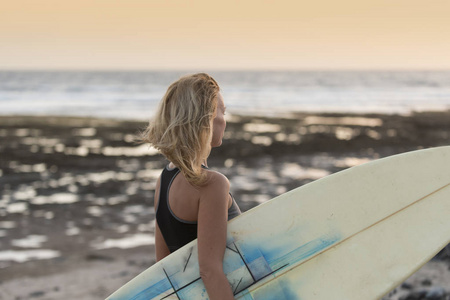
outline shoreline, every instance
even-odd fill
[[[134,135],[147,124],[143,121],[57,116],[0,116],[0,183],[4,188],[0,192],[0,299],[103,299],[136,275],[154,263],[154,250],[152,238],[154,231],[154,213],[152,205],[156,179],[166,162],[163,157],[148,149],[146,145],[136,145],[133,141]],[[450,111],[440,112],[416,112],[409,116],[376,114],[312,113],[296,113],[292,118],[230,115],[222,147],[213,150],[208,161],[209,165],[229,177],[232,191],[241,209],[245,211],[282,193],[325,176],[371,160],[418,149],[448,145],[450,140]],[[450,295],[450,247],[448,247],[411,277],[386,299],[396,299],[435,288],[442,288]],[[44,254],[38,250],[52,250],[55,257],[46,259],[32,259]],[[19,263],[17,253],[22,253],[24,261]]]

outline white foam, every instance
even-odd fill
[[[94,128],[77,128],[72,130],[72,134],[76,136],[83,136],[87,137],[90,136],[94,136],[97,132],[98,131]]]
[[[157,150],[145,144],[143,144],[143,145],[135,147],[105,147],[102,151],[103,155],[108,156],[127,156],[132,157],[151,156],[155,155],[159,152]]]
[[[337,127],[336,130],[335,135],[337,139],[342,140],[351,140],[356,134],[356,130],[346,127]]]
[[[55,138],[35,137],[26,137],[20,140],[22,144],[31,145],[50,146],[50,147],[54,146],[60,142],[60,139]]]
[[[128,197],[124,195],[117,195],[119,196],[109,197],[107,201],[108,205],[116,205],[120,203],[126,202],[128,199]]]
[[[130,227],[127,225],[121,225],[117,227],[116,230],[119,233],[124,233],[129,231]]]
[[[265,194],[254,194],[250,195],[246,194],[242,194],[240,198],[241,201],[246,202],[256,202],[260,204],[270,200],[270,196]]]
[[[15,130],[15,136],[22,137],[30,135],[30,130],[26,128],[19,128]]]
[[[133,179],[134,178],[134,174],[132,173],[121,172],[117,172],[115,176],[115,179],[121,181],[129,181]]]
[[[128,186],[125,191],[127,195],[134,195],[138,193],[139,188],[140,184],[137,182],[131,182],[127,184]]]
[[[40,249],[38,250],[24,250],[16,251],[10,250],[4,251],[0,251],[0,261],[8,261],[25,262],[31,260],[49,259],[61,256],[60,253],[61,252],[47,249]]]
[[[303,126],[299,131],[300,134],[296,133],[286,134],[281,132],[276,134],[275,136],[275,140],[280,142],[299,143],[301,139],[301,134],[306,134],[307,131]]]
[[[77,202],[79,201],[79,197],[76,195],[68,193],[56,193],[49,196],[40,196],[36,197],[30,201],[31,203],[36,205],[51,204],[68,204],[72,203]]]
[[[23,165],[18,165],[14,168],[15,172],[29,173],[32,172],[43,172],[46,170],[46,166],[45,163],[42,163],[33,165],[29,165],[21,164]]]
[[[65,145],[60,143],[59,143],[55,145],[55,151],[58,152],[63,152],[65,149]]]
[[[243,175],[237,175],[230,178],[230,183],[234,190],[238,190],[251,191],[257,190],[261,187],[259,183],[255,180],[252,180],[249,176]]]
[[[14,246],[24,248],[39,248],[43,245],[41,244],[45,242],[49,239],[45,236],[39,235],[30,235],[25,238],[21,239],[12,240],[11,243]]]
[[[27,211],[28,207],[26,203],[24,202],[20,202],[18,203],[13,203],[8,205],[6,210],[7,210],[8,213],[22,213]]]
[[[254,136],[253,138],[252,136],[251,142],[254,144],[260,145],[269,146],[272,144],[272,139],[270,137],[264,136]]]
[[[13,197],[17,200],[27,200],[32,198],[36,196],[36,190],[31,186],[27,186],[25,187],[21,186],[17,192],[16,190],[13,194]]]
[[[147,224],[139,224],[137,228],[139,230],[137,231],[144,232],[154,232],[155,228],[155,221],[154,221]]]
[[[37,210],[33,212],[33,217],[37,217],[38,218],[42,217],[46,219],[53,219],[54,217],[54,213],[50,211],[41,210]]]
[[[91,140],[82,140],[80,141],[80,145],[85,147],[92,148],[100,148],[102,146],[103,142],[102,140],[98,139],[93,139]]]
[[[133,248],[146,245],[153,245],[155,238],[153,234],[146,234],[140,233],[125,238],[119,239],[108,239],[103,242],[90,245],[94,248],[98,250],[103,249],[115,248],[119,248],[124,249]]]
[[[244,131],[251,132],[263,133],[264,132],[277,132],[281,131],[281,126],[277,124],[273,124],[261,123],[263,124],[255,123],[248,123],[243,126]]]
[[[374,130],[366,130],[366,134],[373,139],[378,140],[380,140],[382,138],[381,134]]]
[[[134,215],[130,214],[125,214],[123,218],[125,222],[130,223],[136,223],[138,222],[138,218]]]
[[[107,172],[91,173],[86,176],[83,176],[82,178],[93,182],[102,183],[115,178],[115,172],[113,171],[105,171]],[[80,181],[81,177],[80,180],[77,176],[77,180]]]
[[[81,232],[79,228],[73,227],[72,228],[68,228],[65,232],[66,235],[69,236],[77,235]]]
[[[342,159],[337,159],[334,163],[335,166],[338,167],[342,167],[346,168],[351,167],[365,163],[369,162],[372,160],[368,158],[367,158],[347,157]]]
[[[89,149],[85,146],[81,146],[79,147],[65,147],[64,149],[64,153],[68,155],[86,156],[89,154]]]
[[[137,172],[136,177],[142,179],[140,178],[144,178],[155,179],[159,177],[161,173],[161,171],[159,168],[158,170],[152,169],[144,169],[146,170],[141,170]]]
[[[123,211],[124,214],[134,214],[132,213],[140,214],[145,211],[146,208],[142,205],[128,205],[130,206],[126,206]],[[148,209],[150,209],[149,207]]]
[[[297,164],[293,163],[284,163],[280,174],[284,177],[290,177],[290,178],[298,180],[303,179],[313,179],[315,180],[326,176],[330,174],[330,172],[322,169],[308,168],[304,168]]]
[[[383,125],[383,120],[378,118],[351,117],[328,117],[312,116],[308,116],[302,121],[306,125],[318,124],[325,125],[339,125],[358,126],[362,126],[375,127]]]
[[[99,206],[89,206],[87,209],[88,214],[93,215],[91,216],[97,217],[102,216],[104,212],[103,211]]]
[[[0,228],[5,229],[10,229],[15,228],[16,224],[16,222],[12,221],[1,221],[0,224]]]
[[[225,160],[224,165],[226,168],[230,168],[235,164],[235,160],[233,159],[229,158]]]
[[[134,179],[134,173],[122,172],[107,171],[105,172],[95,173],[91,173],[86,176],[88,180],[93,182],[102,183],[110,180],[127,181]]]

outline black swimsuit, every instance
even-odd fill
[[[177,250],[193,240],[197,238],[197,221],[188,221],[178,218],[172,211],[168,202],[169,189],[174,179],[180,172],[179,168],[169,169],[168,166],[163,169],[161,177],[158,204],[156,210],[156,221],[164,239],[171,253]],[[230,192],[232,199],[232,205],[228,210],[228,221],[242,213],[241,212],[233,197]]]

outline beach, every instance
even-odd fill
[[[167,161],[148,145],[136,143],[136,136],[147,124],[141,121],[57,116],[0,116],[0,299],[103,299],[155,262],[154,244],[154,218],[153,197],[157,178]],[[242,211],[246,211],[278,195],[333,173],[373,160],[405,152],[450,144],[450,111],[414,112],[406,115],[371,113],[287,113],[274,117],[227,115],[227,126],[222,146],[212,150],[208,163],[209,167],[226,175],[231,182],[231,191]],[[450,246],[447,246],[421,269],[386,296],[385,300],[450,299]]]

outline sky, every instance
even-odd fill
[[[245,69],[252,70],[363,70],[367,69],[416,70],[450,70],[450,0],[444,0],[277,0],[61,0],[0,0],[0,70],[24,69],[129,70],[200,70],[204,69],[227,70]]]

